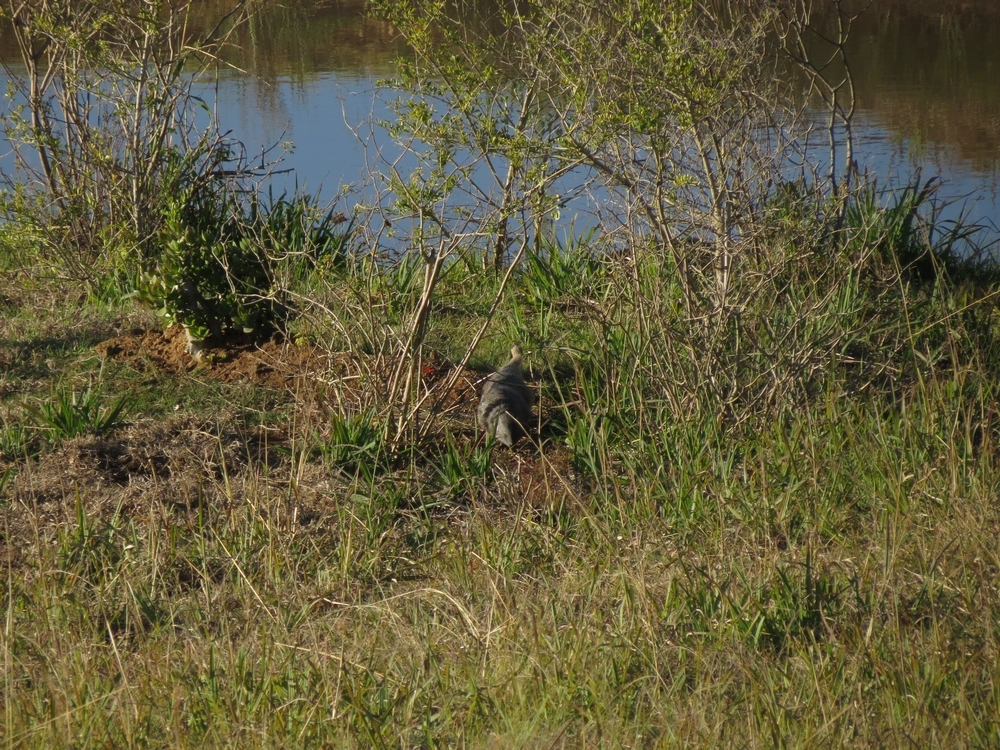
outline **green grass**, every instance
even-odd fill
[[[223,482],[205,487],[206,503],[190,513],[155,506],[147,517],[91,517],[80,499],[60,527],[27,540],[23,560],[11,572],[6,649],[9,737],[27,745],[152,744],[413,746],[471,744],[581,745],[774,744],[990,745],[995,740],[997,608],[992,542],[997,524],[994,460],[966,455],[966,433],[939,429],[940,394],[932,387],[908,404],[908,416],[880,426],[879,414],[829,405],[762,436],[754,454],[706,458],[698,476],[666,481],[614,508],[612,498],[552,497],[552,506],[500,505],[516,489],[499,479],[486,483],[487,497],[455,517],[403,510],[434,491],[434,483],[385,481],[338,492],[330,515],[305,529],[284,523],[286,482],[253,474],[238,481],[258,491],[230,502]]]
[[[97,360],[89,351],[101,333],[143,318],[141,311],[84,298],[78,315],[89,328],[22,298],[3,312],[0,355],[16,363],[0,429],[0,508],[3,514],[3,739],[12,747],[164,746],[217,747],[991,747],[1000,742],[1000,566],[995,541],[1000,530],[997,392],[1000,365],[992,272],[962,273],[953,257],[928,275],[903,260],[924,257],[890,205],[869,204],[850,219],[861,226],[842,254],[772,238],[768,285],[749,274],[733,288],[745,305],[738,319],[684,327],[669,260],[652,248],[629,260],[578,247],[531,261],[518,272],[472,362],[485,368],[502,361],[513,339],[525,343],[540,397],[541,443],[504,451],[477,442],[470,406],[392,439],[400,412],[380,400],[380,355],[414,304],[414,271],[357,265],[306,280],[328,317],[311,312],[301,318],[313,337],[362,352],[360,376],[330,381],[316,402],[250,384],[221,384],[199,372],[168,375]],[[128,396],[127,427],[33,446],[29,409],[61,382],[70,394],[93,380],[111,402]],[[433,348],[456,360],[486,313],[498,284],[472,255],[444,274],[429,333]],[[909,244],[882,246],[890,225]]]
[[[128,399],[128,394],[119,397],[112,403],[99,391],[90,385],[80,393],[68,390],[64,387],[53,390],[49,397],[41,401],[37,406],[29,407],[29,411],[43,431],[48,434],[53,441],[66,438],[71,438],[86,434],[101,435],[111,432],[125,424],[125,415]]]

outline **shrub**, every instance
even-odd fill
[[[270,258],[256,246],[242,225],[242,214],[233,199],[206,189],[188,195],[169,206],[160,235],[162,250],[153,270],[142,274],[136,292],[137,299],[163,316],[168,323],[183,326],[193,343],[234,330],[260,335],[270,333],[278,323],[283,306],[278,300],[273,280],[273,266]]]
[[[315,199],[301,194],[264,201],[256,192],[245,202],[223,184],[203,186],[168,204],[159,238],[161,249],[150,270],[141,275],[136,292],[137,300],[159,312],[171,324],[183,325],[193,343],[234,330],[260,337],[284,328],[289,312],[287,288],[306,281],[313,271],[344,268],[352,225],[341,231],[337,227],[347,221],[343,215],[319,208]]]
[[[0,212],[20,243],[36,249],[47,264],[59,266],[60,273],[96,285],[104,275],[125,268],[133,275],[155,245],[160,229],[163,203],[206,178],[238,179],[254,171],[241,162],[232,163],[229,142],[211,125],[204,127],[197,122],[203,104],[192,88],[246,8],[238,2],[225,21],[201,31],[191,21],[192,3],[137,2],[120,0],[97,4],[78,0],[42,0],[30,3],[5,3],[6,12],[21,55],[22,69],[4,66],[8,85],[6,113],[0,120],[0,131],[12,148],[15,167],[4,175],[6,189],[0,196]]]

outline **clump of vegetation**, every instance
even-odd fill
[[[123,395],[106,405],[104,395],[97,389],[89,386],[80,393],[63,387],[53,390],[49,397],[36,406],[29,407],[28,411],[36,420],[40,428],[54,441],[89,434],[99,436],[104,435],[124,425],[123,416],[129,400],[128,394]]]
[[[201,195],[183,197],[168,209],[159,235],[163,245],[160,255],[156,258],[154,271],[143,273],[137,286],[136,299],[155,310],[169,323],[183,326],[192,342],[199,342],[211,336],[219,336],[232,329],[248,333],[267,334],[279,324],[284,306],[279,298],[270,259],[243,230],[242,215],[233,213],[234,206],[205,190]]]
[[[377,424],[375,411],[371,409],[354,414],[334,415],[330,418],[326,436],[314,436],[316,446],[325,463],[333,470],[352,475],[361,473],[370,479],[390,465],[392,460],[391,447],[386,444],[384,426]]]
[[[313,272],[330,272],[344,267],[351,230],[336,228],[347,219],[330,211],[322,212],[309,196],[281,197],[268,203],[255,193],[245,202],[228,193],[223,186],[192,191],[166,206],[163,226],[159,234],[160,252],[151,263],[153,270],[141,274],[134,293],[138,301],[154,310],[170,324],[182,325],[193,343],[231,331],[253,334],[258,339],[284,327],[289,316],[288,293],[298,284],[307,284]]]
[[[32,446],[32,435],[27,426],[21,423],[4,419],[0,424],[0,459],[7,464],[11,464],[30,455]]]

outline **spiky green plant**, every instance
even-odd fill
[[[51,441],[80,436],[85,434],[102,435],[112,431],[124,425],[124,413],[129,402],[129,395],[125,394],[106,405],[104,394],[90,386],[81,392],[63,387],[55,388],[49,396],[38,404],[28,407],[28,411]]]

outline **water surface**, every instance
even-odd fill
[[[940,175],[944,182],[941,195],[968,202],[968,210],[976,220],[994,221],[998,215],[997,173],[1000,154],[1000,3],[996,0],[877,0],[854,22],[847,49],[856,88],[856,122],[861,164],[886,180],[901,182]],[[231,121],[241,137],[257,146],[284,138],[294,142],[297,150],[287,159],[302,183],[333,193],[339,184],[357,181],[363,168],[363,150],[346,124],[361,125],[370,113],[374,80],[392,73],[394,60],[406,50],[390,25],[364,18],[362,2],[339,2],[322,6],[311,0],[293,0],[284,9],[264,11],[240,35],[241,51],[232,60],[248,74],[229,77],[221,89],[220,110],[224,121]]]
[[[994,222],[998,215],[997,176],[1000,139],[1000,3],[995,0],[874,0],[869,10],[855,21],[847,48],[856,86],[856,121],[860,164],[886,180],[910,181],[918,171],[924,179],[939,174],[945,182],[942,195],[965,200],[974,219]],[[357,135],[370,136],[376,80],[393,74],[393,62],[407,50],[390,24],[364,17],[364,3],[357,0],[286,0],[260,3],[249,23],[236,31],[235,46],[226,53],[219,85],[204,92],[215,100],[220,123],[248,146],[251,152],[286,143],[290,150],[283,164],[294,171],[277,179],[279,189],[297,185],[332,198],[343,185],[357,185],[365,170],[365,150]],[[206,22],[228,8],[227,0],[207,0],[197,6],[200,19]],[[8,34],[0,33],[0,54],[9,60],[16,53]]]

